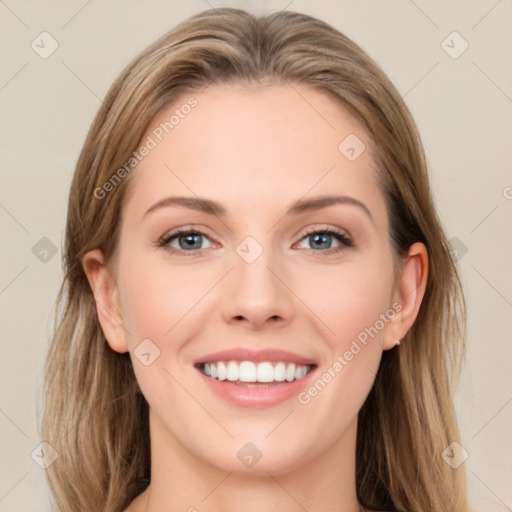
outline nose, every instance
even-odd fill
[[[226,287],[225,299],[223,303],[223,317],[226,322],[234,325],[238,324],[247,326],[250,330],[260,330],[270,326],[281,327],[289,323],[292,319],[294,313],[293,294],[287,280],[286,271],[270,256],[270,251],[265,250],[255,262],[248,263],[240,259],[235,262],[235,266],[230,274]]]

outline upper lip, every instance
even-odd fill
[[[205,363],[209,363],[223,361],[239,361],[268,362],[286,362],[295,363],[301,365],[314,365],[317,363],[311,358],[299,355],[292,352],[286,351],[279,349],[265,349],[257,350],[245,348],[235,348],[209,354],[201,357],[194,360],[194,365]]]

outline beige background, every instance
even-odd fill
[[[37,398],[41,395],[42,368],[48,344],[53,305],[61,278],[61,249],[68,191],[74,165],[89,126],[112,80],[135,54],[185,17],[210,7],[237,6],[258,12],[291,9],[322,18],[354,39],[383,67],[406,100],[418,124],[425,145],[436,204],[450,238],[454,237],[469,307],[469,353],[457,400],[463,445],[469,454],[466,464],[474,510],[489,512],[512,510],[512,383],[511,374],[512,282],[510,269],[512,204],[512,66],[511,0],[459,1],[290,1],[134,1],[64,0],[44,2],[7,0],[0,2],[2,59],[0,68],[1,142],[0,224],[2,231],[0,278],[0,298],[2,334],[0,368],[0,511],[48,511],[49,507],[44,472],[30,457],[40,442],[37,423]],[[43,60],[30,45],[45,30],[59,43],[57,51]],[[448,55],[441,43],[455,30],[470,46],[456,59]],[[451,35],[443,46],[453,53],[462,49],[463,40]],[[41,252],[54,244],[57,254]]]

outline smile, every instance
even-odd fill
[[[261,384],[277,383],[286,381],[291,382],[302,379],[308,374],[313,365],[301,365],[289,362],[273,362],[265,361],[261,362],[245,361],[219,361],[202,364],[200,368],[204,375],[220,381],[225,381],[225,380],[242,384],[248,383]]]

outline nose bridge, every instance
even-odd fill
[[[223,307],[223,313],[226,321],[231,322],[245,319],[254,328],[258,328],[264,325],[267,321],[278,320],[282,323],[290,320],[293,312],[292,294],[279,277],[281,266],[268,238],[264,244],[259,243],[254,237],[248,236],[236,247],[234,256],[234,267],[229,280],[229,289]]]

